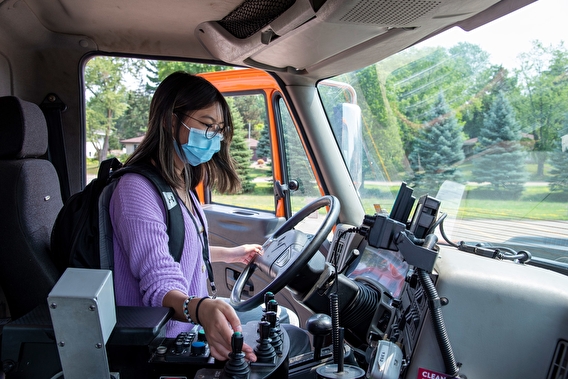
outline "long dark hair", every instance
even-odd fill
[[[223,95],[208,81],[202,77],[192,75],[186,72],[178,71],[170,75],[162,81],[155,92],[150,105],[148,128],[144,139],[124,164],[129,165],[138,162],[146,162],[153,163],[161,172],[165,180],[173,187],[185,186],[187,190],[193,190],[201,181],[222,193],[236,193],[240,188],[240,181],[235,168],[235,163],[229,153],[230,144],[233,137],[233,125],[229,107]],[[183,151],[179,139],[182,126],[180,119],[173,114],[191,114],[196,111],[213,105],[220,104],[225,125],[220,151],[208,162],[195,166],[185,163],[183,179],[177,175],[174,165],[175,151],[174,143],[178,145],[179,151]]]

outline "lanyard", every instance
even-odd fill
[[[201,213],[194,202],[192,194],[190,194],[190,200],[199,220],[203,229],[203,237],[199,238],[202,246],[202,254],[203,260],[207,270],[209,280],[212,293],[212,298],[216,298],[216,293],[217,293],[212,266],[210,260],[210,256],[208,238],[208,231],[206,230],[204,221],[202,217]],[[196,229],[198,236],[201,234],[199,227],[194,217],[193,212],[186,207],[193,223]]]

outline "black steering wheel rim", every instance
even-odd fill
[[[239,277],[236,281],[231,293],[230,302],[237,311],[248,311],[263,303],[265,292],[276,293],[284,288],[297,274],[300,269],[308,263],[310,259],[314,256],[331,231],[339,215],[340,209],[339,200],[332,195],[326,195],[310,203],[295,214],[282,225],[266,242],[277,239],[284,234],[290,231],[309,215],[323,207],[328,206],[329,210],[324,220],[316,232],[311,240],[302,250],[299,257],[284,271],[271,281],[265,288],[246,300],[241,300],[241,295],[246,283],[254,273],[256,266],[255,260],[251,261],[245,268]]]

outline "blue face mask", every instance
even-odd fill
[[[179,151],[178,144],[174,143],[175,148],[178,155],[181,159],[189,163],[190,165],[195,166],[209,161],[215,153],[217,153],[220,149],[220,143],[223,137],[219,134],[210,139],[206,137],[205,131],[193,128],[191,128],[189,133],[188,142],[182,145],[183,154]]]

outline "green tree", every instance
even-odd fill
[[[266,108],[266,101],[264,95],[258,94],[246,94],[248,95],[231,96],[234,100],[235,106],[238,110],[244,122],[244,125],[247,129],[247,138],[250,129],[250,138],[258,140],[260,137],[260,129],[257,130],[257,125],[265,126],[268,122]]]
[[[152,96],[139,89],[134,91],[128,91],[125,96],[127,108],[125,112],[117,119],[116,124],[117,134],[121,140],[140,136],[146,134],[151,97]]]
[[[488,111],[494,100],[495,94],[501,91],[512,95],[518,93],[516,76],[510,76],[508,71],[502,67],[498,66],[491,66],[486,73],[488,76],[486,80],[486,85],[480,89],[474,96],[470,97],[465,106],[459,108],[459,118],[464,124],[463,130],[467,138],[474,138],[479,137],[483,124],[484,116]]]
[[[387,180],[394,179],[396,173],[401,170],[404,158],[403,139],[404,134],[401,130],[397,117],[396,99],[390,82],[386,82],[386,71],[381,65],[375,65],[363,69],[357,72],[353,84],[356,91],[364,101],[360,101],[363,121],[363,163],[363,178],[368,177],[375,179],[381,178]],[[362,182],[361,189],[365,188]]]
[[[436,102],[430,112],[430,121],[424,125],[414,143],[413,150],[409,157],[415,176],[411,185],[429,192],[436,191],[445,180],[461,182],[461,174],[456,167],[464,158],[463,148],[463,135],[462,130],[454,114],[445,100],[444,95],[440,93]]]
[[[264,159],[265,161],[272,158],[270,140],[270,131],[268,125],[265,125],[262,129],[260,133],[260,138],[258,142],[256,153],[257,153],[257,157]]]
[[[147,84],[146,89],[149,92],[154,92],[159,84],[169,75],[177,71],[184,71],[195,75],[201,73],[220,71],[232,69],[232,67],[203,64],[189,62],[173,61],[158,61],[148,60],[145,65],[146,79]]]
[[[484,126],[479,136],[477,155],[473,162],[472,179],[478,183],[487,182],[491,183],[490,188],[494,190],[499,190],[518,195],[522,192],[526,176],[524,161],[525,154],[520,143],[520,125],[516,120],[514,110],[502,91],[498,91],[488,112],[484,118]]]
[[[502,74],[500,69],[491,65],[489,61],[489,54],[476,45],[462,42],[448,49],[440,47],[414,48],[386,60],[381,64],[387,67],[395,67],[388,79],[396,99],[391,106],[397,110],[397,116],[400,121],[406,152],[410,152],[418,131],[423,123],[428,121],[430,111],[436,102],[439,93],[443,92],[446,102],[455,113],[458,121],[464,122],[464,129],[471,138],[477,136],[482,120],[484,101],[486,94],[502,81]]]
[[[518,72],[522,89],[523,96],[517,104],[516,108],[523,123],[522,128],[534,136],[533,152],[537,162],[537,176],[544,176],[544,167],[548,154],[546,153],[555,149],[556,141],[564,116],[568,110],[568,51],[562,43],[555,47],[546,47],[536,40],[531,51],[520,55],[522,64]]]
[[[232,97],[228,97],[227,100],[229,104],[233,121],[234,132],[230,150],[231,155],[236,163],[237,172],[241,180],[242,191],[245,193],[250,193],[254,191],[255,185],[252,180],[250,164],[251,165],[252,152],[249,147],[246,140],[246,132],[244,127],[244,123],[240,114],[236,108]]]
[[[87,141],[92,143],[96,150],[99,161],[106,159],[109,150],[110,138],[116,129],[116,121],[123,114],[127,108],[125,101],[126,86],[123,82],[124,73],[128,71],[129,68],[127,59],[112,57],[97,57],[90,60],[87,64],[85,70],[85,86],[87,90],[87,106],[86,117]]]
[[[568,136],[568,113],[565,117],[564,127],[560,130],[555,149],[552,154],[551,163],[552,168],[550,172],[551,179],[549,181],[549,187],[552,192],[568,192],[568,148],[562,146],[561,137]]]

